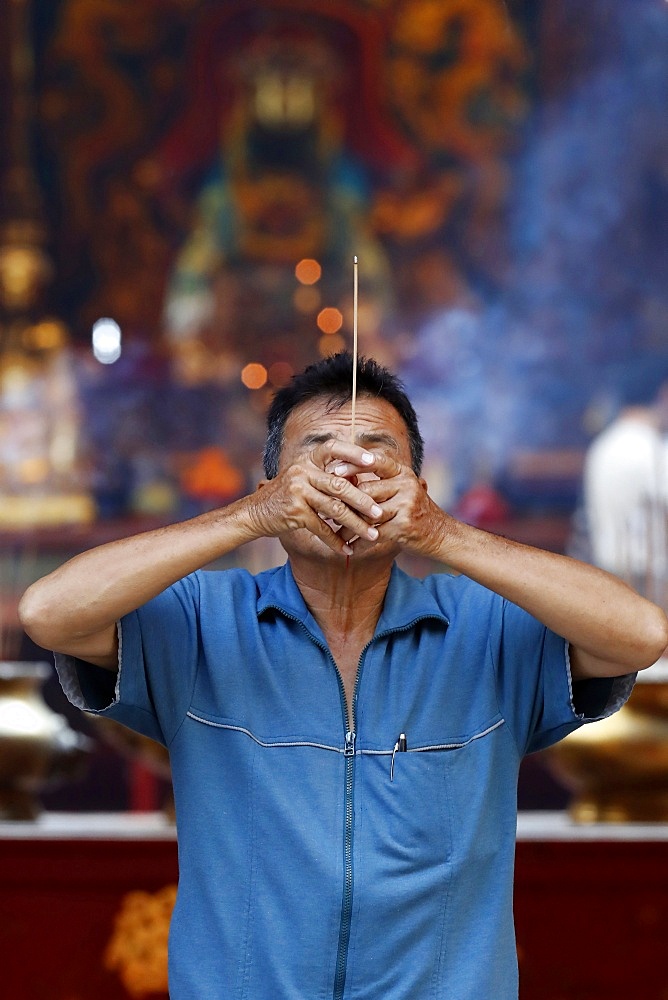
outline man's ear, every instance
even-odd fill
[[[270,482],[271,481],[265,478],[264,478],[257,483],[257,487],[255,487],[259,490]]]
[[[428,493],[428,485],[426,480],[422,477],[419,477],[419,482],[422,487],[424,491]]]

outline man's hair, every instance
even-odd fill
[[[270,480],[277,475],[286,422],[293,409],[312,399],[326,399],[330,409],[339,408],[352,398],[353,356],[345,350],[311,365],[293,377],[288,385],[278,390],[273,399],[267,415],[268,430],[263,459],[265,475]],[[423,459],[424,443],[419,430],[416,414],[401,382],[395,375],[372,359],[360,357],[357,361],[357,395],[384,399],[394,407],[402,418],[407,428],[410,447],[412,468],[416,475],[420,475]]]

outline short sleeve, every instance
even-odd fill
[[[595,679],[572,684],[568,642],[550,630],[517,606],[504,600],[500,634],[492,653],[496,668],[498,695],[502,711],[515,736],[518,748],[523,755],[543,749],[557,742],[583,724],[604,718],[618,710],[630,696],[636,674],[619,677]]]
[[[137,610],[123,617],[119,623],[119,666],[116,674],[61,654],[56,654],[56,666],[64,693],[73,704],[86,711],[107,716],[165,745],[169,745],[187,713],[195,680],[199,655],[199,579],[196,573],[180,581]]]

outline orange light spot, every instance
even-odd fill
[[[311,285],[315,283],[320,279],[322,272],[321,266],[315,259],[306,258],[299,261],[295,268],[295,274],[298,281],[304,285]]]
[[[320,330],[326,334],[335,334],[341,329],[343,322],[343,316],[339,309],[332,307],[326,307],[319,312],[317,319],[317,324]]]
[[[266,384],[268,375],[267,371],[264,365],[257,363],[249,363],[242,369],[241,376],[241,380],[246,387],[254,390],[262,388]]]

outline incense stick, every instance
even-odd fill
[[[351,431],[350,440],[353,445],[355,442],[355,427],[357,384],[358,337],[358,259],[356,255],[353,258],[353,350],[351,412]],[[346,555],[346,570],[348,570],[350,563],[350,556]],[[355,540],[351,538],[351,542]]]
[[[353,259],[353,358],[352,381],[351,414],[351,443],[355,444],[355,422],[356,412],[357,378],[358,344],[358,259],[356,254]]]

